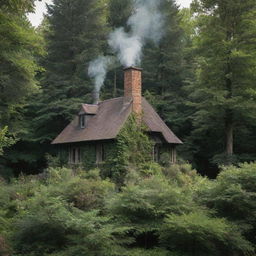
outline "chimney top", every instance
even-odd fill
[[[142,88],[142,69],[140,68],[135,67],[131,66],[133,67],[128,67],[124,69],[124,96],[126,101],[131,99],[132,97],[132,106],[133,112],[139,115],[142,113],[142,97],[141,92]]]
[[[123,70],[125,71],[131,69],[141,71],[144,69],[138,67],[132,66],[128,66],[130,67],[125,67]]]

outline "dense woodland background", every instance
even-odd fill
[[[150,142],[142,129],[130,122],[118,137],[118,146],[122,148],[112,162],[115,173],[110,175],[97,169],[88,171],[82,170],[73,171],[59,165],[58,159],[53,157],[57,149],[49,144],[77,112],[79,103],[92,103],[93,85],[87,74],[89,62],[100,54],[113,55],[107,44],[108,33],[117,27],[123,26],[129,31],[126,21],[133,11],[131,0],[54,0],[52,5],[48,6],[48,12],[39,28],[33,28],[25,15],[34,9],[34,0],[0,0],[0,255],[7,256],[171,256],[255,256],[256,232],[256,163],[256,90],[256,0],[194,0],[190,9],[179,9],[173,0],[163,0],[162,11],[165,16],[165,34],[159,45],[146,44],[141,65],[143,69],[143,94],[154,106],[161,116],[185,144],[179,147],[179,162],[176,166],[163,161],[161,165],[150,162],[148,151],[152,149]],[[101,92],[101,100],[123,95],[123,68],[117,60],[110,69]]]
[[[219,165],[255,160],[256,139],[255,104],[256,91],[255,78],[256,46],[255,1],[251,0],[242,1],[238,0],[232,1],[204,0],[192,2],[191,9],[179,9],[173,1],[164,0],[162,12],[165,16],[165,27],[164,36],[159,45],[147,44],[143,51],[143,57],[141,65],[143,69],[143,92],[174,132],[183,140],[184,144],[179,150],[179,156],[184,161],[189,161],[200,173],[216,178]],[[89,62],[100,54],[113,54],[107,44],[108,33],[116,27],[124,26],[129,30],[126,24],[127,19],[133,11],[131,1],[113,0],[78,0],[74,1],[58,0],[48,7],[48,13],[39,27],[34,29],[27,20],[26,13],[33,10],[33,0],[1,2],[0,28],[1,32],[0,61],[1,68],[0,75],[0,121],[2,133],[15,140],[16,144],[6,149],[0,161],[1,174],[7,177],[23,173],[34,174],[42,171],[46,166],[46,153],[54,154],[54,149],[49,143],[65,126],[76,112],[81,102],[91,103],[93,86],[87,74]],[[123,67],[117,62],[109,70],[101,95],[101,100],[123,95]]]
[[[179,150],[179,156],[184,161],[189,161],[198,171],[211,177],[216,177],[219,165],[255,160],[256,134],[255,110],[256,86],[255,82],[256,46],[255,1],[251,0],[242,1],[238,0],[232,1],[204,0],[192,2],[191,9],[179,10],[174,1],[164,0],[162,6],[165,17],[165,27],[164,36],[159,45],[149,44],[144,48],[141,66],[143,70],[143,92],[174,132],[183,140],[184,144]],[[107,44],[108,33],[115,28],[125,26],[128,31],[127,19],[133,11],[131,1],[113,0],[78,0],[74,1],[58,0],[48,7],[48,13],[40,27],[34,29],[27,20],[26,13],[33,10],[33,0],[1,2],[0,80],[1,91],[0,98],[0,119],[1,129],[9,129],[2,132],[17,142],[11,147],[7,148],[0,161],[1,174],[7,176],[17,175],[21,172],[31,174],[41,172],[46,166],[46,153],[54,154],[54,148],[49,144],[72,118],[81,102],[91,103],[93,86],[87,74],[89,62],[100,54],[113,54]],[[117,62],[109,70],[101,95],[101,100],[123,95],[123,67]]]

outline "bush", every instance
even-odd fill
[[[189,184],[193,183],[197,180],[201,178],[197,173],[196,170],[193,170],[191,165],[189,164],[174,164],[170,166],[163,169],[163,172],[166,177],[171,181],[175,181],[176,182],[181,186],[189,185]]]
[[[174,165],[164,169],[157,164],[145,163],[138,168],[130,169],[125,179],[126,185],[117,190],[113,183],[100,177],[98,168],[88,172],[81,170],[73,171],[66,168],[51,168],[42,176],[22,176],[9,184],[2,182],[0,188],[0,228],[1,236],[0,251],[14,255],[37,256],[41,255],[48,256],[134,256],[139,255],[160,256],[221,255],[240,256],[253,254],[253,249],[248,239],[253,242],[255,226],[255,178],[256,164],[243,164],[240,168],[230,167],[224,169],[215,182],[197,175],[190,165]],[[237,212],[232,212],[232,207],[237,207]]]
[[[222,219],[209,217],[203,212],[198,211],[196,212],[192,212],[188,214],[177,215],[173,214],[167,216],[164,224],[159,232],[160,234],[160,241],[162,245],[168,249],[178,251],[187,255],[194,255],[198,256],[211,255],[219,256],[226,255],[248,255],[249,253],[253,254],[253,248],[251,244],[242,237],[238,229],[233,225]]]
[[[61,198],[57,197],[52,197],[45,195],[38,195],[29,202],[29,207],[25,213],[16,220],[15,231],[13,237],[14,249],[17,254],[38,256],[61,252],[65,255],[89,255],[93,256],[100,255],[111,255],[118,247],[115,242],[115,238],[114,234],[120,235],[124,231],[121,229],[115,229],[107,222],[109,222],[108,218],[98,216],[98,211],[84,212],[74,207]]]
[[[253,241],[256,234],[256,166],[256,162],[251,164],[242,164],[238,167],[231,166],[223,168],[216,181],[211,182],[206,186],[199,188],[197,195],[197,199],[201,205],[202,204],[216,211],[217,215],[225,217],[238,224],[240,228],[249,240]]]

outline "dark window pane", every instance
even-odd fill
[[[76,150],[74,147],[72,150],[72,163],[75,163],[76,161]]]
[[[77,151],[77,155],[78,163],[80,163],[81,159],[81,155],[80,148],[78,148]]]
[[[79,122],[80,128],[85,128],[86,122],[86,115],[79,115]]]

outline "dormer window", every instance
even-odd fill
[[[85,128],[86,124],[86,115],[84,114],[80,115],[79,116],[79,122],[80,128]]]
[[[79,124],[78,124],[81,129],[86,128],[88,125],[89,120],[94,116],[90,114],[80,114],[79,117]]]
[[[79,113],[78,114],[79,119],[78,120],[78,124],[77,124],[79,128],[83,129],[87,127],[90,120],[93,116],[97,114],[98,106],[99,105],[96,105],[82,104],[82,107]]]

